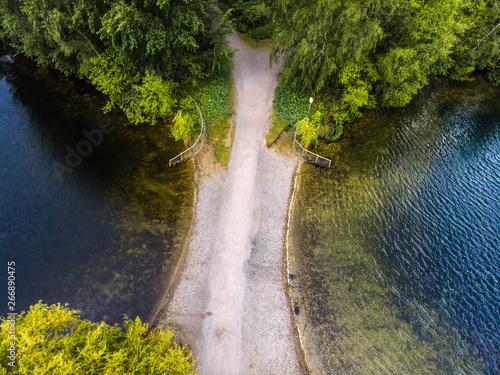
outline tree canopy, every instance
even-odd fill
[[[406,105],[427,83],[433,75],[449,75],[452,79],[465,80],[473,70],[486,70],[489,78],[496,84],[500,84],[500,0],[218,0],[236,27],[256,39],[268,38],[274,35],[276,41],[270,52],[273,60],[284,59],[282,83],[313,96],[328,94],[335,98],[323,116],[339,130],[342,124],[360,116],[363,109],[376,106],[399,107]],[[0,34],[20,51],[44,64],[50,64],[65,73],[87,78],[109,97],[108,110],[116,106],[121,108],[132,122],[149,122],[153,124],[162,118],[171,117],[180,109],[180,98],[191,94],[194,98],[220,70],[226,69],[233,54],[227,44],[225,22],[219,23],[213,0],[182,0],[173,2],[164,0],[44,0],[0,0]]]
[[[217,19],[212,0],[184,0],[175,2],[162,0],[105,0],[101,1],[79,0],[0,0],[0,34],[19,51],[43,64],[49,64],[65,73],[88,79],[110,98],[106,110],[116,106],[122,108],[132,123],[149,122],[153,124],[160,118],[172,115],[177,102],[176,98],[186,92],[195,90],[208,80],[216,69],[226,65],[231,56],[225,37],[227,33],[222,25],[215,27]]]
[[[148,327],[138,318],[131,320],[125,317],[123,327],[108,325],[104,322],[96,323],[81,319],[77,312],[59,304],[49,306],[40,302],[16,318],[13,332],[9,318],[1,318],[0,323],[0,347],[3,355],[0,359],[0,374],[24,374],[39,375],[43,374],[100,375],[133,374],[141,375],[156,374],[182,375],[195,373],[190,351],[171,342],[173,333],[155,329],[147,335]],[[15,340],[15,355],[14,366],[10,366],[8,355],[13,340]],[[15,339],[8,337],[14,332]]]
[[[447,75],[454,79],[467,79],[469,72],[486,69],[493,83],[500,84],[500,3],[496,0],[307,0],[275,0],[276,18],[276,42],[271,49],[271,60],[284,59],[282,82],[290,87],[299,88],[311,95],[330,93],[340,101],[329,114],[333,122],[339,124],[360,116],[362,108],[370,108],[378,104],[387,107],[400,107],[406,105],[428,82],[430,76]]]
[[[382,103],[388,106],[403,106],[425,84],[430,74],[444,74],[453,64],[452,54],[455,46],[470,26],[465,14],[466,4],[464,0],[441,1],[437,0],[417,1],[391,0],[348,1],[344,0],[316,0],[295,5],[286,5],[292,9],[282,13],[278,27],[277,42],[272,49],[273,56],[286,55],[284,73],[286,79],[291,79],[315,92],[331,89],[339,84],[343,69],[358,63],[360,69],[376,69],[379,82],[377,87],[383,94]]]

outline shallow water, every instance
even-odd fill
[[[100,109],[106,101],[99,93],[83,82],[67,78],[45,67],[39,67],[24,58],[5,55],[0,60],[0,251],[1,277],[6,280],[7,261],[16,261],[17,292],[16,305],[18,312],[41,299],[44,303],[68,302],[70,307],[82,310],[84,317],[94,320],[104,319],[110,323],[122,321],[123,314],[150,320],[176,265],[191,219],[194,187],[193,165],[189,162],[174,168],[168,168],[168,160],[184,148],[170,139],[168,126],[130,126],[119,113],[103,115]],[[82,152],[81,161],[75,155],[68,157],[69,149]],[[83,131],[93,132],[93,145]],[[101,129],[101,137],[94,129]]]
[[[457,83],[437,79],[405,109],[373,111],[347,129],[343,140],[319,147],[319,152],[333,158],[333,169],[324,170],[308,165],[302,167],[297,198],[292,220],[293,253],[298,258],[293,291],[302,318],[307,318],[308,351],[319,353],[321,372],[349,374],[438,374],[463,373],[500,374],[500,91],[478,77],[475,82]]]

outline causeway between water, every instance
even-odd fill
[[[215,162],[213,152],[205,151],[196,160],[197,195],[195,212],[190,236],[172,288],[166,298],[167,303],[157,320],[158,325],[174,330],[178,341],[189,345],[193,352],[199,374],[221,375],[252,374],[301,374],[305,371],[286,288],[286,280],[284,243],[289,200],[294,175],[299,163],[290,151],[268,149],[265,142],[280,65],[276,64],[270,67],[267,49],[253,49],[241,41],[238,35],[230,35],[230,46],[238,49],[234,57],[233,94],[235,98],[235,121],[236,131],[229,166],[225,167]]]

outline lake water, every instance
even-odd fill
[[[325,170],[309,165],[302,167],[292,221],[292,242],[295,259],[292,295],[297,307],[298,318],[305,322],[306,350],[312,358],[318,358],[316,371],[334,374],[500,374],[500,91],[478,77],[474,82],[454,83],[437,79],[404,109],[374,111],[345,129],[345,136],[338,142],[320,146],[319,153],[333,158],[333,169]]]
[[[168,160],[183,149],[183,145],[172,141],[167,126],[132,126],[118,113],[103,115],[100,109],[106,100],[87,84],[63,76],[20,57],[14,58],[3,50],[0,68],[0,277],[7,282],[7,261],[15,261],[17,284],[16,308],[18,313],[41,299],[44,303],[69,303],[70,308],[82,310],[84,317],[94,320],[104,319],[110,323],[122,321],[123,314],[148,320],[152,319],[175,267],[191,221],[194,186],[193,163],[186,163],[175,168],[168,168]],[[6,303],[0,315],[6,314]]]

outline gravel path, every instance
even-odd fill
[[[174,329],[178,340],[191,346],[197,359],[198,373],[211,375],[262,374],[304,374],[301,352],[298,347],[285,285],[284,266],[284,235],[289,195],[297,160],[291,156],[276,153],[266,147],[265,139],[279,67],[269,68],[267,51],[263,49],[252,49],[243,43],[237,35],[231,35],[230,46],[241,49],[236,54],[233,75],[237,101],[236,114],[236,131],[229,169],[213,163],[211,152],[205,152],[197,161],[198,192],[195,217],[188,248],[165,312],[160,317],[159,324]]]

